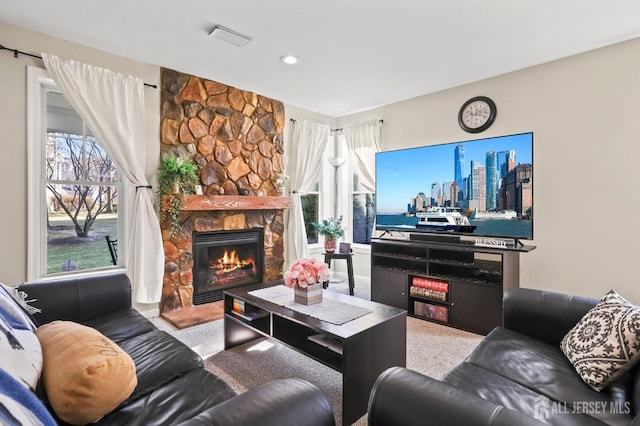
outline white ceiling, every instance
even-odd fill
[[[0,20],[133,59],[199,76],[280,100],[286,103],[334,117],[434,92],[561,58],[640,36],[640,0],[630,0],[269,0],[172,0],[0,0]],[[207,35],[216,23],[252,37],[252,41],[244,47],[236,47]],[[294,66],[283,65],[278,59],[285,54],[297,54],[302,61]],[[0,44],[14,49],[15,40],[0,40]]]

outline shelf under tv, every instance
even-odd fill
[[[414,317],[438,322],[484,335],[502,322],[502,299],[504,292],[511,288],[519,286],[519,254],[533,250],[535,246],[528,246],[501,248],[480,246],[460,242],[440,241],[379,239],[371,241],[371,284],[372,300],[378,302],[407,310],[409,315]],[[409,290],[415,277],[422,277],[426,279],[447,282],[447,294],[445,301],[414,294]],[[427,314],[422,303],[447,307],[447,318],[445,322],[440,321]],[[387,256],[392,252],[396,256]]]

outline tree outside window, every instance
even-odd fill
[[[310,191],[301,196],[303,215],[308,244],[317,244],[319,241],[317,230],[312,225],[312,223],[316,223],[320,221],[319,216],[320,197],[319,184],[316,183],[312,191]]]
[[[44,141],[45,175],[42,184],[42,193],[46,200],[46,229],[47,251],[46,274],[111,267],[113,266],[105,236],[116,240],[118,236],[118,173],[113,163],[99,143],[89,132],[86,126],[60,93],[47,91],[47,133]]]

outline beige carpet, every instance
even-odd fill
[[[177,330],[168,323],[158,317],[151,320],[160,328],[167,331],[185,343],[204,358],[206,368],[223,379],[239,392],[243,391],[272,380],[295,377],[304,379],[318,386],[328,398],[334,410],[337,426],[342,425],[341,410],[342,393],[340,373],[289,348],[271,339],[264,338],[224,351],[223,334],[223,321],[219,320],[181,330]],[[409,317],[407,321],[407,368],[435,378],[440,378],[466,358],[481,340],[482,336],[433,323]],[[353,425],[367,426],[366,415]],[[348,292],[346,286],[335,285],[334,290]]]
[[[333,407],[337,425],[342,425],[341,410],[342,390],[340,373],[297,352],[271,339],[264,338],[224,351],[222,321],[220,320],[183,330],[173,331],[164,324],[163,327],[203,356],[206,368],[223,379],[239,392],[276,379],[295,377],[301,378],[313,383],[323,391]],[[482,336],[412,318],[407,318],[407,367],[435,378],[440,378],[467,356],[479,342]],[[365,416],[355,424],[359,426],[367,425]]]

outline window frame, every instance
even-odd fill
[[[318,221],[322,221],[325,218],[333,216],[333,199],[330,192],[326,188],[333,188],[333,167],[329,164],[328,160],[331,156],[333,143],[333,136],[330,131],[322,154],[320,175],[318,179],[318,191],[300,191],[301,196],[312,194],[318,194]],[[317,243],[308,243],[308,247],[309,251],[314,253],[324,251],[324,237],[319,234]]]
[[[46,70],[28,66],[27,71],[27,154],[28,158],[27,179],[27,201],[28,205],[27,222],[27,281],[44,281],[69,276],[99,275],[125,269],[126,249],[126,244],[118,244],[118,264],[92,269],[63,272],[47,273],[47,238],[46,215],[47,210],[45,181],[47,181],[45,163],[47,130],[46,125],[46,91],[61,92]],[[114,186],[118,186],[118,240],[122,242],[122,236],[127,235],[128,223],[126,211],[126,200],[130,194],[130,187],[122,180],[122,174],[118,173],[117,181]]]

